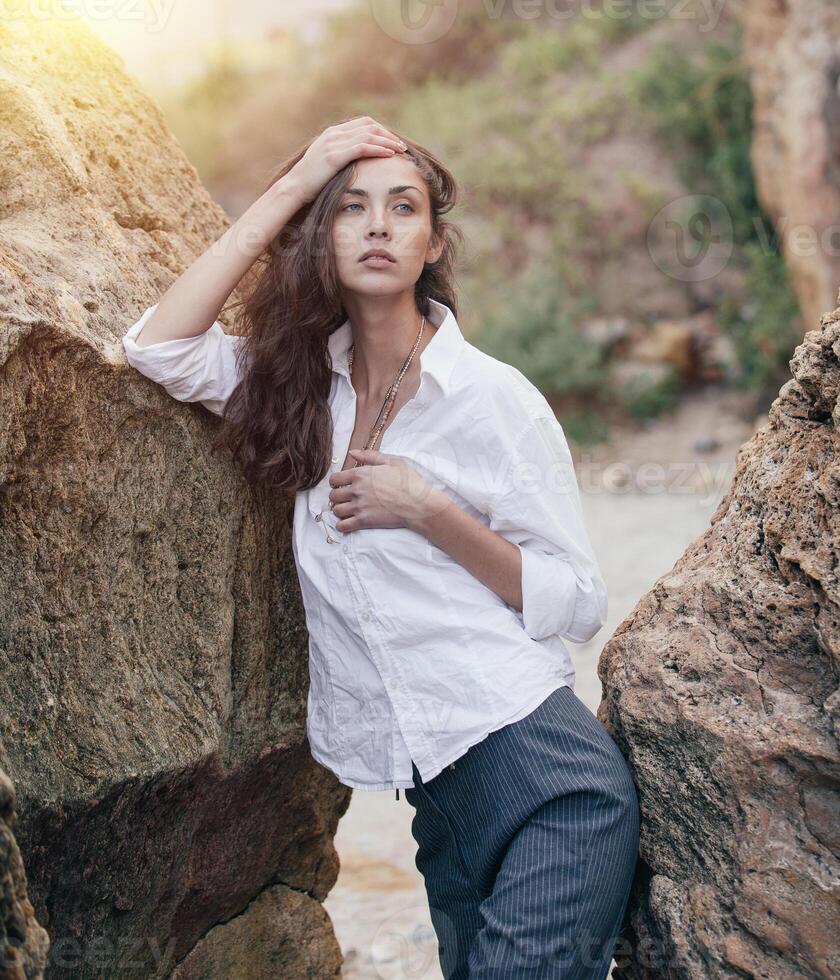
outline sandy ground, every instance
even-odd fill
[[[602,694],[596,668],[600,652],[616,628],[659,577],[670,569],[690,541],[707,527],[710,517],[731,482],[737,450],[766,419],[744,418],[742,399],[737,394],[708,392],[686,399],[674,416],[649,426],[630,426],[615,431],[609,444],[576,456],[576,468],[589,535],[610,593],[609,621],[593,640],[583,645],[569,644],[577,670],[575,693],[595,712]],[[401,794],[398,802],[393,792],[355,791],[335,841],[341,862],[340,878],[325,902],[345,957],[342,977],[353,980],[438,980],[442,977],[422,879],[414,864],[415,845],[410,828],[413,810]]]

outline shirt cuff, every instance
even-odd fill
[[[164,373],[162,355],[171,358],[183,358],[190,349],[199,349],[205,345],[210,334],[214,331],[222,332],[218,323],[214,323],[206,333],[190,337],[167,339],[140,346],[136,343],[136,338],[159,305],[156,303],[145,310],[142,315],[123,335],[122,342],[129,364],[154,380],[158,380],[151,371]]]
[[[577,577],[572,563],[563,557],[537,551],[523,545],[518,545],[521,554],[522,566],[521,570],[522,610],[523,625],[526,632],[531,638],[539,640],[552,635],[566,635],[574,618],[577,595]]]
[[[123,334],[122,341],[128,363],[146,377],[160,385],[175,399],[185,402],[199,402],[215,414],[224,415],[227,400],[239,381],[240,375],[238,361],[240,336],[225,333],[220,322],[216,321],[204,332],[190,337],[166,339],[139,347],[136,342],[137,337],[159,304],[155,304],[144,311],[143,315]]]

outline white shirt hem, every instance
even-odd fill
[[[423,778],[424,784],[428,782],[467,752],[471,748],[485,739],[493,732],[521,720],[537,708],[558,688],[571,685],[564,680],[552,682],[549,690],[540,689],[536,697],[532,698],[506,719],[498,723],[469,745],[460,748],[441,763],[433,774]],[[329,761],[310,745],[310,751],[313,758],[332,772],[343,785],[365,791],[382,791],[411,788],[415,786],[413,779],[394,779],[390,781],[366,783],[355,780],[340,774]]]
[[[396,780],[373,783],[364,783],[343,775],[337,771],[335,764],[329,761],[316,750],[310,743],[310,753],[315,760],[330,770],[343,785],[356,789],[371,791],[379,791],[392,790],[398,788],[414,788],[413,780]]]
[[[479,738],[464,747],[460,748],[457,753],[444,760],[432,775],[426,777],[421,773],[424,783],[428,783],[448,766],[455,762],[471,748],[481,742],[494,732],[502,728],[521,720],[537,708],[557,689],[564,686],[571,686],[564,680],[559,681],[551,680],[549,690],[541,689],[535,697],[531,699],[506,719],[497,723]]]

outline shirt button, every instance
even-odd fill
[[[371,611],[369,610],[365,610],[362,614],[362,619],[367,622],[371,620],[372,616]]]
[[[331,462],[334,464],[338,462],[338,457],[335,457],[335,456],[331,458]]]
[[[345,545],[342,545],[342,550],[345,554],[346,553],[348,552],[348,547],[345,543]]]

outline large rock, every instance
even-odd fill
[[[228,457],[208,448],[218,419],[200,406],[179,403],[127,365],[119,338],[145,307],[229,225],[167,129],[159,110],[123,71],[122,62],[86,28],[24,15],[30,4],[0,1],[0,371],[0,727],[20,817],[16,829],[35,913],[51,937],[48,977],[226,976],[224,963],[247,952],[250,977],[272,976],[276,962],[291,963],[286,978],[338,976],[341,954],[321,903],[338,877],[333,837],[352,792],[310,757],[306,738],[307,636],[290,544],[287,503],[249,490]]]
[[[49,942],[47,934],[37,921],[26,891],[26,876],[19,849],[14,836],[15,810],[15,796],[12,783],[0,768],[0,976],[5,980],[37,980],[43,976]],[[3,751],[0,743],[0,763],[3,758]]]
[[[745,27],[744,57],[749,69],[755,102],[753,123],[752,158],[760,202],[772,219],[781,238],[786,263],[806,324],[817,323],[822,312],[833,307],[840,282],[840,4],[835,0],[739,0]]]
[[[739,450],[733,482],[706,530],[639,603],[606,645],[598,666],[604,694],[598,713],[624,749],[637,781],[643,815],[640,864],[620,953],[630,954],[616,975],[623,978],[828,977],[840,974],[840,823],[840,692],[840,433],[840,307],[807,334],[791,360],[792,375],[769,410],[769,423]]]

